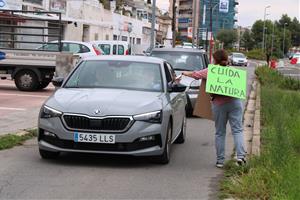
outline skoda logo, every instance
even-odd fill
[[[99,114],[100,112],[99,108],[98,110],[97,108],[94,112],[95,114]]]

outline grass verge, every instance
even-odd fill
[[[246,167],[237,167],[233,161],[228,162],[225,167],[225,177],[221,184],[221,198],[231,197],[241,199],[300,199],[300,143],[300,94],[298,85],[299,81],[289,79],[284,77],[278,73],[265,67],[257,69],[256,73],[262,85],[261,92],[261,103],[262,107],[261,114],[262,118],[261,143],[261,156],[251,157]]]
[[[1,136],[0,137],[0,150],[11,148],[17,145],[22,145],[24,141],[25,141],[32,138],[37,136],[37,129],[29,129],[31,130],[26,130],[27,133],[23,135],[20,136],[15,134],[9,134]]]

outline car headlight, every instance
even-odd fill
[[[41,111],[41,118],[47,118],[60,117],[62,114],[63,113],[59,111],[54,109],[47,106],[43,106],[42,110]]]
[[[136,115],[132,117],[137,121],[144,121],[152,123],[161,123],[162,121],[162,111],[156,111],[152,112]]]

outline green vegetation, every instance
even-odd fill
[[[261,114],[262,118],[261,143],[262,143],[260,156],[250,158],[248,165],[244,167],[238,167],[231,161],[225,166],[225,178],[221,184],[221,198],[230,197],[241,199],[300,199],[300,192],[299,194],[300,183],[300,95],[299,91],[294,90],[300,90],[299,81],[283,77],[277,72],[266,67],[260,67],[255,71],[262,85],[261,92],[262,107]]]
[[[20,136],[13,134],[9,134],[1,136],[0,137],[0,150],[11,148],[17,145],[22,145],[24,141],[25,141],[32,138],[37,136],[37,129],[33,129],[31,130],[27,130],[25,135]]]
[[[286,15],[282,15],[281,19],[277,21],[273,22],[270,20],[265,20],[265,44],[266,49],[270,52],[272,51],[272,55],[277,58],[281,58],[283,55],[283,40],[285,39],[285,47],[284,52],[287,53],[290,47],[294,46],[295,47],[300,46],[300,24],[297,18],[291,19],[288,15],[284,14]],[[247,30],[242,34],[241,41],[241,45],[246,51],[255,49],[262,48],[263,29],[264,25],[264,20],[258,20],[252,25],[251,31]],[[285,38],[284,36],[284,29],[285,31]],[[272,38],[273,40],[273,47],[272,44]],[[272,37],[274,32],[274,37]]]
[[[265,53],[260,49],[255,49],[251,50],[247,52],[245,52],[246,56],[250,59],[262,60],[266,60]]]
[[[234,42],[236,42],[238,38],[237,32],[234,30],[227,30],[227,29],[219,31],[217,35],[217,39],[225,45],[223,47],[226,49],[231,48]]]

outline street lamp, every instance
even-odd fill
[[[285,23],[284,24],[284,31],[283,44],[283,59],[285,55],[285,29],[286,31],[285,26],[289,24]]]
[[[264,12],[264,19],[263,34],[262,49],[263,50],[264,50],[265,42],[264,44],[265,40],[265,27],[266,13],[267,8],[268,8],[272,7],[269,5],[265,7]]]
[[[271,51],[271,58],[273,56],[274,42],[274,36],[275,26],[275,22],[273,22],[273,27],[272,34],[272,38]]]

